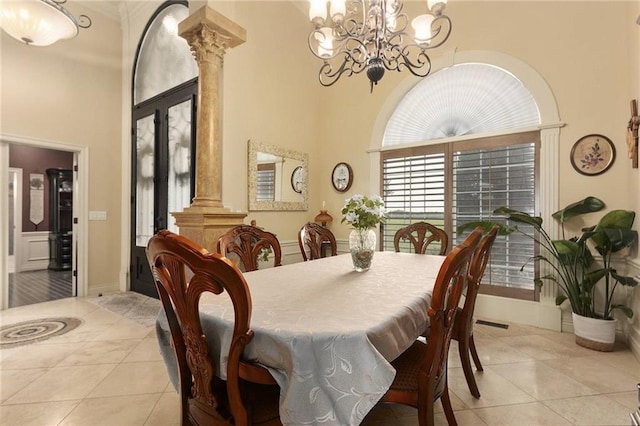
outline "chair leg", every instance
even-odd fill
[[[476,398],[480,398],[480,393],[476,383],[474,375],[472,370],[471,363],[469,355],[470,350],[469,345],[470,338],[467,338],[467,336],[463,336],[463,338],[459,340],[459,353],[464,374],[470,391],[472,395]]]
[[[457,426],[457,424],[451,404],[450,398],[448,390],[448,383],[445,383],[443,393],[440,398],[442,403],[443,409],[449,426]]]
[[[478,371],[483,371],[483,368],[476,350],[473,334],[471,334],[469,338],[469,343],[470,351],[474,361],[474,363]]]

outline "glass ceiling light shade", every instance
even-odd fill
[[[431,60],[426,51],[441,46],[448,38],[451,32],[451,20],[443,13],[447,0],[429,0],[425,2],[429,13],[417,17],[411,22],[412,34],[409,35],[410,19],[403,11],[403,0],[310,0],[309,17],[314,27],[308,38],[309,48],[314,55],[323,61],[319,74],[320,83],[324,86],[331,86],[343,75],[349,76],[366,71],[372,90],[387,70],[400,72],[406,69],[416,76],[421,77],[427,76],[431,69]]]
[[[69,39],[75,37],[78,33],[80,28],[87,28],[91,26],[91,19],[85,15],[80,15],[77,19],[62,6],[67,0],[23,0],[19,1],[0,1],[0,27],[12,37],[26,44],[36,46],[48,46],[62,39]]]

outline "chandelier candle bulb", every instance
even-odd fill
[[[327,10],[327,4],[325,0],[311,0],[310,3],[309,15],[309,19],[316,25],[316,28],[320,28],[325,19]]]
[[[329,58],[333,53],[333,40],[332,29],[328,27],[321,28],[319,33],[317,33],[316,37],[319,43],[318,50],[319,55],[324,58]]]
[[[428,44],[428,41],[432,38],[431,27],[435,17],[428,14],[423,14],[425,15],[420,15],[413,19],[412,23],[415,33],[415,39],[417,43],[421,44],[423,43]]]
[[[346,4],[345,0],[331,0],[330,14],[334,22],[341,22],[346,14]]]

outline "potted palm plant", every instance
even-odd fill
[[[547,265],[551,272],[535,279],[535,285],[542,285],[545,280],[555,282],[562,293],[555,298],[557,306],[568,300],[572,311],[576,341],[579,345],[599,350],[612,350],[615,339],[616,321],[612,314],[614,310],[621,311],[628,319],[634,315],[630,307],[620,303],[615,303],[614,294],[619,285],[634,287],[639,283],[632,277],[620,275],[613,266],[614,254],[635,244],[638,240],[638,232],[631,229],[636,213],[625,210],[613,210],[604,215],[596,225],[583,228],[581,234],[567,239],[565,235],[565,222],[578,216],[603,210],[606,206],[599,198],[588,197],[565,207],[552,215],[562,226],[562,239],[553,240],[543,226],[542,218],[502,206],[493,212],[505,216],[508,221],[517,225],[502,225],[501,234],[519,232],[533,239],[540,246],[540,253],[529,260]],[[487,222],[474,222],[461,225],[458,230],[472,229],[479,225],[487,227],[491,224]],[[528,233],[518,228],[518,224],[530,225],[535,232]],[[603,260],[596,262],[591,250],[592,245]],[[593,325],[603,327],[603,331],[590,332]],[[601,282],[604,287],[601,292],[597,291]]]

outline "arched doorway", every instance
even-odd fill
[[[157,298],[154,282],[146,259],[145,248],[150,237],[162,228],[177,231],[168,214],[190,205],[194,192],[194,168],[195,137],[197,81],[198,69],[187,42],[177,35],[177,24],[189,15],[187,3],[182,1],[170,1],[163,4],[149,21],[138,46],[133,76],[132,111],[132,135],[131,240],[131,253],[130,268],[131,290]]]

